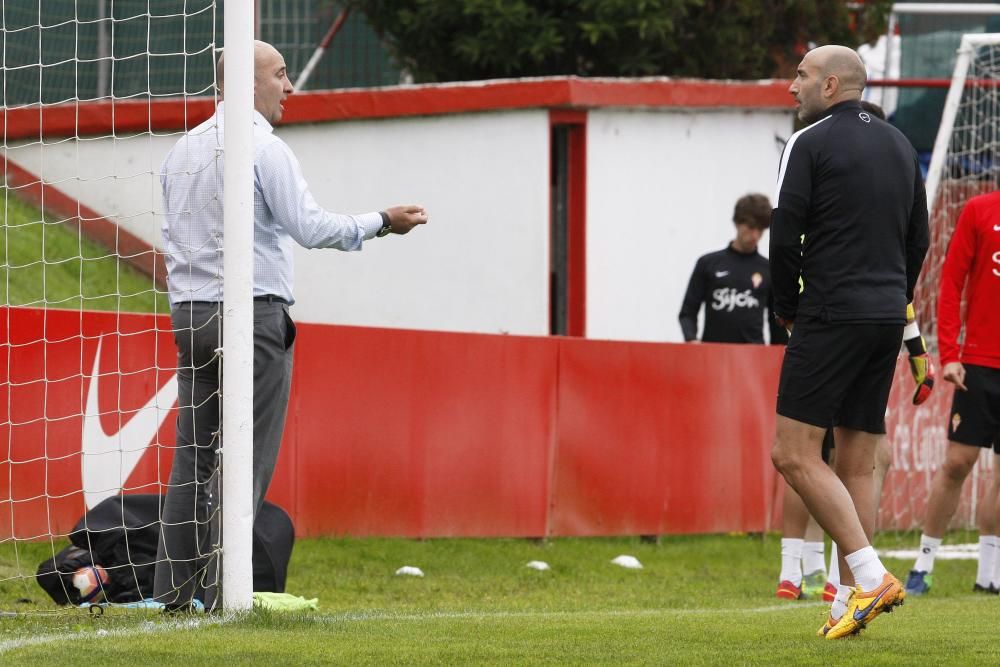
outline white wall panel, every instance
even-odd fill
[[[297,249],[294,317],[302,321],[544,336],[549,330],[548,300],[549,186],[548,112],[544,110],[513,111],[276,127],[276,131],[298,155],[306,179],[320,205],[337,212],[358,214],[402,203],[421,203],[430,211],[430,223],[404,237],[394,236],[368,241],[361,253]],[[178,138],[141,135],[130,138],[96,138],[60,140],[44,146],[36,143],[7,148],[8,158],[153,245],[161,246],[162,205],[158,175],[163,158]]]
[[[393,235],[367,242],[360,253],[297,249],[295,317],[306,321],[445,330],[536,335],[548,334],[548,250],[549,228],[548,178],[549,166],[547,111],[519,111],[403,119],[342,122],[319,126],[292,126],[279,130],[301,161],[304,173],[320,205],[339,212],[360,213],[403,203],[422,203],[428,210],[431,222],[403,237]]]
[[[732,212],[736,199],[747,192],[762,192],[772,199],[781,149],[792,130],[791,111],[737,110],[598,110],[590,111],[588,123],[587,236],[587,336],[593,338],[659,341],[683,341],[677,317],[690,274],[699,255],[724,248],[734,235]],[[766,234],[760,246],[766,255]]]

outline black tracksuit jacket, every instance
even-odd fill
[[[791,136],[781,157],[772,221],[769,257],[776,315],[787,320],[810,319],[840,323],[880,322],[890,324],[904,324],[906,304],[910,301],[928,246],[928,221],[925,191],[915,151],[903,134],[891,125],[864,112],[857,101],[848,101],[832,106],[821,119]],[[805,285],[800,295],[800,275]]]

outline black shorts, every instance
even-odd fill
[[[796,323],[786,349],[781,371],[777,403],[777,413],[791,419],[827,429],[834,425],[875,434],[885,434],[885,412],[902,339],[902,325],[870,323],[849,324],[804,320]]]
[[[958,443],[988,448],[992,447],[995,453],[1000,454],[1000,369],[973,365],[965,365],[966,374],[965,383],[968,391],[955,390],[948,427],[948,439]]]

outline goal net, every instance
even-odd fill
[[[977,34],[963,36],[926,181],[930,215],[930,246],[915,293],[914,302],[918,322],[937,364],[937,300],[942,268],[949,241],[962,208],[971,197],[998,189],[1000,180],[1000,34]],[[942,461],[947,440],[947,421],[950,411],[952,387],[939,380],[931,399],[922,406],[914,407],[910,401],[913,387],[904,357],[900,362],[891,397],[887,425],[893,452],[893,466],[888,476],[880,513],[880,526],[901,529],[918,528],[922,521],[933,474]],[[976,508],[988,481],[993,462],[993,455],[985,450],[966,483],[959,507],[951,524],[954,529],[974,527]]]
[[[178,395],[176,338],[193,333],[171,325],[161,229],[166,213],[161,198],[160,169],[165,155],[182,134],[215,113],[215,49],[222,46],[223,8],[213,0],[27,0],[3,4],[0,37],[3,82],[0,253],[0,612],[59,609],[35,580],[40,565],[51,560],[47,591],[68,604],[150,597],[157,550],[158,519],[173,459],[180,446],[198,446],[202,464],[211,468],[196,490],[207,501],[185,521],[199,538],[193,553],[160,550],[169,576],[176,561],[195,565],[195,579],[173,580],[174,586],[195,585],[200,592],[218,583],[219,525],[219,428],[209,443],[180,444],[174,434],[178,411],[191,410],[191,398]],[[151,493],[156,511],[151,518],[120,499]],[[94,508],[105,508],[102,521],[83,517]],[[187,367],[187,372],[215,372],[216,359],[206,368]],[[253,3],[229,3],[251,14]],[[249,54],[252,13],[244,43]],[[197,252],[205,249],[183,247],[177,252]]]

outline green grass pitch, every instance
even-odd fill
[[[239,619],[220,614],[169,618],[153,612],[112,611],[98,618],[78,609],[58,611],[32,580],[7,580],[0,584],[0,609],[10,615],[0,619],[0,663],[7,665],[70,664],[85,656],[88,664],[267,665],[381,664],[866,664],[996,664],[1000,657],[997,639],[1000,597],[971,594],[976,565],[973,561],[938,561],[934,592],[877,619],[860,637],[830,642],[814,636],[828,608],[820,602],[786,602],[774,598],[780,548],[777,535],[669,537],[654,545],[631,538],[512,540],[309,539],[296,544],[289,573],[288,593],[319,598],[319,612],[280,614],[257,611]],[[51,551],[48,544],[20,545],[16,556],[28,573]],[[608,562],[623,552],[638,557],[645,567],[627,571]],[[426,573],[423,578],[393,576],[400,565],[416,565]],[[15,564],[8,544],[0,554],[0,567],[7,578]],[[545,560],[553,569],[543,573],[524,566],[530,560]],[[911,563],[889,560],[886,564],[900,577]],[[887,537],[892,546],[917,540],[910,535]]]

